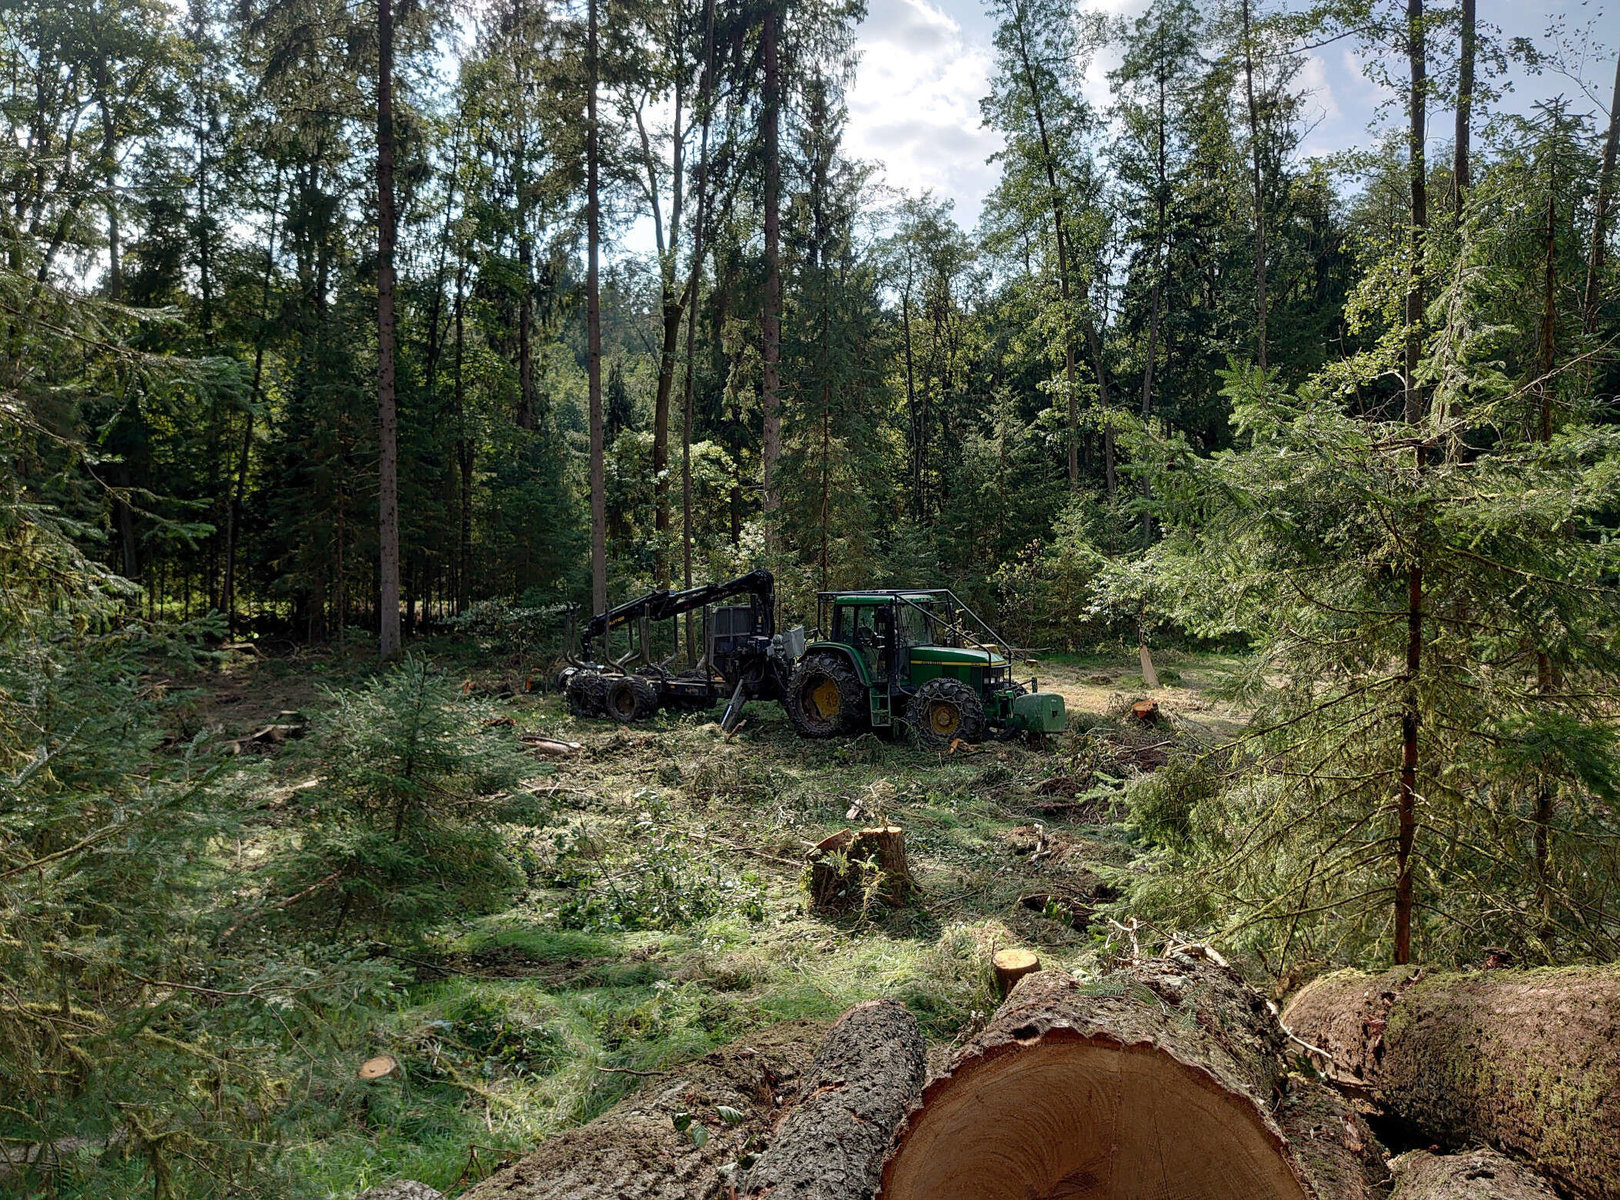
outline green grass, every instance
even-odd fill
[[[348,1197],[364,1186],[402,1176],[451,1192],[485,1175],[499,1160],[608,1109],[643,1080],[630,1072],[663,1070],[778,1021],[832,1018],[857,1001],[886,995],[907,1004],[932,1040],[949,1042],[974,1013],[994,1008],[991,953],[1009,943],[1033,946],[1048,964],[1083,969],[1096,959],[1098,938],[1019,903],[1024,895],[1081,883],[1125,866],[1137,851],[1130,831],[1111,825],[1069,825],[1063,811],[1043,815],[1035,785],[1062,766],[1063,742],[1043,752],[1017,744],[990,744],[974,755],[948,756],[870,737],[849,743],[801,741],[774,705],[751,705],[746,728],[728,744],[707,727],[714,714],[667,715],[634,730],[573,719],[555,698],[517,694],[501,703],[516,725],[586,742],[586,753],[536,770],[533,783],[554,806],[544,826],[520,835],[533,884],[509,910],[459,923],[402,961],[394,1008],[357,1008],[335,1024],[331,1040],[344,1063],[391,1052],[404,1070],[365,1084],[345,1065],[336,1092],[292,1096],[282,1128],[289,1196]],[[902,825],[922,895],[912,907],[828,917],[807,912],[799,867],[805,847],[844,826],[880,819]],[[238,787],[245,798],[306,780],[321,767],[312,744],[286,747],[271,760],[241,764]],[[678,900],[708,888],[708,915],[687,922],[665,920],[652,878],[667,871]],[[1008,831],[1037,824],[1073,849],[1036,864],[1010,849]],[[1169,653],[1159,659],[1193,681],[1220,665],[1218,658]],[[340,687],[369,673],[365,664],[334,656],[319,682]],[[1108,669],[1124,682],[1116,654],[1061,659],[1066,672]],[[438,658],[478,684],[478,655],[459,645]],[[273,821],[263,835],[268,842],[296,835]],[[261,678],[272,682],[284,665],[269,664]]]

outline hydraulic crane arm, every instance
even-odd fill
[[[679,591],[659,589],[622,603],[606,612],[594,615],[584,627],[582,649],[587,660],[591,657],[593,641],[605,637],[610,631],[636,620],[664,621],[735,596],[751,596],[759,599],[766,637],[774,633],[774,577],[769,570],[759,569],[724,582],[699,586]]]

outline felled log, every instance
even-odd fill
[[[427,1185],[412,1180],[398,1179],[389,1183],[370,1188],[360,1193],[354,1200],[444,1200],[443,1194]]]
[[[718,1200],[731,1197],[739,1161],[769,1140],[774,1126],[800,1091],[799,1084],[826,1029],[824,1022],[792,1021],[767,1028],[651,1080],[597,1119],[551,1138],[531,1154],[501,1170],[462,1195],[465,1200]]]
[[[1480,973],[1428,973],[1405,967],[1376,976],[1346,971],[1321,978],[1300,991],[1282,1017],[1294,1036],[1325,1053],[1321,1067],[1335,1080],[1363,1086],[1375,1104],[1431,1141],[1448,1147],[1488,1143],[1531,1165],[1563,1192],[1593,1200],[1620,1200],[1620,1002],[1620,966],[1529,971],[1496,970]]]
[[[821,841],[810,852],[810,892],[812,908],[821,911],[843,911],[863,907],[871,898],[880,899],[894,907],[903,907],[918,888],[909,871],[903,829],[895,825],[857,830],[845,829]]]
[[[537,754],[548,757],[567,757],[578,753],[583,748],[580,743],[549,738],[538,734],[524,734],[519,738],[530,750]]]
[[[1476,1150],[1447,1155],[1438,1155],[1422,1150],[1405,1153],[1390,1163],[1396,1186],[1389,1200],[1557,1200],[1556,1194],[1540,1176],[1493,1150]]]
[[[868,1200],[876,1186],[895,1129],[922,1089],[926,1064],[925,1043],[915,1018],[895,1001],[869,1001],[849,1010],[838,1020],[816,1054],[796,1104],[778,1128],[768,1148],[744,1178],[741,1195],[779,1200]]]
[[[883,1173],[882,1200],[1069,1198],[1075,1200],[1373,1200],[1385,1176],[1382,1152],[1365,1123],[1318,1083],[1287,1075],[1284,1036],[1261,995],[1208,958],[1181,957],[1143,962],[1091,984],[1051,970],[1025,976],[980,1035],[958,1050],[899,1132]]]

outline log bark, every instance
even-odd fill
[[[870,1001],[857,1006],[841,1016],[816,1054],[797,1103],[781,1123],[768,1149],[747,1174],[740,1194],[776,1200],[868,1200],[876,1186],[895,1129],[922,1089],[926,1064],[925,1043],[915,1018],[895,1001]]]
[[[959,1049],[944,1072],[932,1080],[899,1134],[883,1173],[882,1200],[972,1196],[977,1200],[1022,1200],[1036,1196],[1079,1200],[1368,1200],[1382,1195],[1383,1153],[1365,1123],[1323,1085],[1287,1074],[1284,1035],[1262,996],[1208,958],[1176,957],[1139,963],[1096,982],[1084,984],[1061,972],[1042,971],[1023,978],[981,1034]]]
[[[798,1094],[816,1046],[828,1027],[821,1022],[793,1021],[762,1030],[653,1080],[589,1124],[561,1133],[518,1162],[493,1175],[463,1195],[464,1200],[719,1200],[732,1196],[735,1164],[769,1136],[784,1110]],[[676,1129],[675,1117],[687,1114],[710,1135],[700,1147],[690,1132]],[[717,1111],[720,1105],[736,1110],[744,1118],[733,1125]]]
[[[813,910],[835,912],[861,908],[873,898],[880,899],[894,907],[903,907],[918,888],[909,870],[903,829],[895,825],[854,831],[847,828],[823,840],[810,853],[810,896]]]
[[[1396,1184],[1390,1200],[1556,1200],[1556,1194],[1542,1178],[1495,1151],[1476,1150],[1450,1155],[1436,1155],[1427,1151],[1411,1151],[1390,1162]]]
[[[1447,974],[1401,968],[1377,976],[1342,971],[1311,983],[1291,1002],[1282,1020],[1295,1036],[1324,1053],[1323,1066],[1336,1081],[1362,1085],[1377,1105],[1426,1139],[1451,1147],[1488,1143],[1532,1165],[1560,1191],[1589,1200],[1620,1200],[1620,1031],[1620,964],[1605,967]]]

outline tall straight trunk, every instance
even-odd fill
[[[236,631],[236,564],[254,425],[254,415],[251,404],[261,401],[266,337],[274,269],[274,252],[281,195],[281,170],[277,169],[271,204],[271,220],[265,250],[265,270],[260,304],[259,327],[255,334],[255,358],[250,392],[251,396],[237,465],[235,485],[228,515],[223,592],[223,604],[226,614],[228,630],[233,636]]]
[[[1615,82],[1611,101],[1610,118],[1604,145],[1598,192],[1595,204],[1593,230],[1583,302],[1583,331],[1589,334],[1595,332],[1600,308],[1603,269],[1606,256],[1610,217],[1613,199],[1617,150],[1620,146],[1620,58],[1617,58]]]
[[[1543,305],[1538,343],[1538,441],[1551,442],[1554,424],[1553,401],[1553,375],[1556,359],[1557,284],[1557,219],[1555,170],[1550,170],[1544,238],[1544,274]],[[1551,830],[1555,797],[1551,781],[1544,777],[1538,781],[1534,806],[1533,852],[1538,897],[1545,921],[1551,918]],[[1545,696],[1555,692],[1559,685],[1559,668],[1544,649],[1537,652],[1537,690]]]
[[[1423,0],[1408,0],[1408,52],[1410,75],[1409,117],[1410,227],[1410,267],[1405,309],[1406,332],[1404,374],[1404,417],[1407,422],[1416,424],[1423,417],[1423,392],[1416,378],[1423,347],[1426,230],[1427,226],[1426,162],[1426,110],[1427,82]]]
[[[587,43],[587,235],[588,251],[587,274],[587,354],[589,405],[592,593],[593,611],[602,613],[607,607],[605,482],[599,279],[600,223],[599,190],[599,133],[597,92],[599,75],[597,0],[587,0],[588,14]]]
[[[1059,292],[1063,308],[1065,389],[1067,394],[1067,471],[1069,490],[1076,493],[1079,488],[1078,426],[1078,396],[1075,378],[1075,351],[1071,327],[1073,317],[1070,284],[1065,208],[1056,176],[1056,165],[1044,117],[1044,109],[1028,47],[1024,22],[1025,14],[1020,12],[1016,19],[1020,60],[1030,95],[1039,138],[1053,216],[1055,249],[1058,262]]]
[[[1161,64],[1157,76],[1156,180],[1153,284],[1150,291],[1150,325],[1141,396],[1141,417],[1145,425],[1151,417],[1157,354],[1162,321],[1163,279],[1167,237],[1168,181],[1167,77]],[[1152,542],[1152,516],[1145,504],[1142,515],[1142,533],[1144,548]],[[1151,498],[1151,484],[1145,474],[1142,481],[1143,499]],[[1145,662],[1146,647],[1139,630],[1139,646]]]
[[[762,501],[765,518],[767,548],[776,546],[775,516],[780,503],[777,469],[782,447],[782,425],[779,371],[780,347],[781,291],[779,243],[780,227],[780,146],[781,68],[779,50],[780,0],[770,0],[765,14],[762,35],[763,93],[762,118],[764,150],[764,236],[765,274],[762,321],[762,397],[763,419],[762,450]]]
[[[1255,230],[1255,281],[1257,316],[1256,346],[1258,364],[1263,371],[1268,365],[1267,245],[1259,115],[1255,97],[1253,40],[1251,0],[1242,0],[1242,31],[1244,43],[1245,85],[1249,131]],[[1471,8],[1474,0],[1463,0]]]
[[[924,472],[922,453],[922,435],[915,378],[910,301],[910,278],[902,295],[903,343],[906,379],[907,412],[910,437],[910,446],[913,512],[918,522],[922,521],[922,484]]]
[[[682,548],[683,588],[692,587],[692,553],[693,519],[691,457],[695,409],[695,367],[697,316],[705,249],[703,243],[708,202],[709,137],[712,113],[714,46],[714,0],[704,0],[704,61],[698,100],[701,117],[700,145],[693,224],[690,274],[688,281],[686,356],[683,395],[682,458]],[[695,661],[694,614],[688,612],[685,624],[686,653],[689,661]]]
[[[397,419],[395,385],[394,249],[395,235],[392,93],[393,24],[391,0],[378,0],[379,59],[377,108],[378,267],[377,272],[379,399],[379,656],[386,662],[400,653],[400,577],[397,474]]]
[[[1470,151],[1472,106],[1475,84],[1476,45],[1476,0],[1461,0],[1460,11],[1459,80],[1454,139],[1452,206],[1460,227],[1467,192],[1471,185]]]
[[[668,543],[671,523],[668,468],[670,411],[683,311],[691,292],[677,289],[676,283],[683,200],[684,165],[682,124],[684,87],[678,78],[674,87],[672,130],[671,210],[668,242],[665,246],[659,216],[655,162],[644,125],[641,129],[661,267],[662,342],[655,393],[652,465],[654,480],[654,577],[656,587],[669,586]]]
[[[457,425],[457,462],[459,474],[459,532],[456,577],[456,613],[464,613],[471,603],[472,589],[472,525],[474,442],[466,427],[464,385],[464,306],[466,270],[464,254],[458,263],[453,319],[454,323],[454,366],[453,399]]]
[[[1402,754],[1398,780],[1396,811],[1397,826],[1395,904],[1395,963],[1402,966],[1411,962],[1411,927],[1414,902],[1413,867],[1412,861],[1417,825],[1417,770],[1419,755],[1420,710],[1417,678],[1421,664],[1422,636],[1423,571],[1420,550],[1414,550],[1417,556],[1408,571],[1407,638],[1403,702],[1401,719]],[[1420,474],[1425,464],[1425,449],[1420,443],[1415,452],[1416,465]]]

